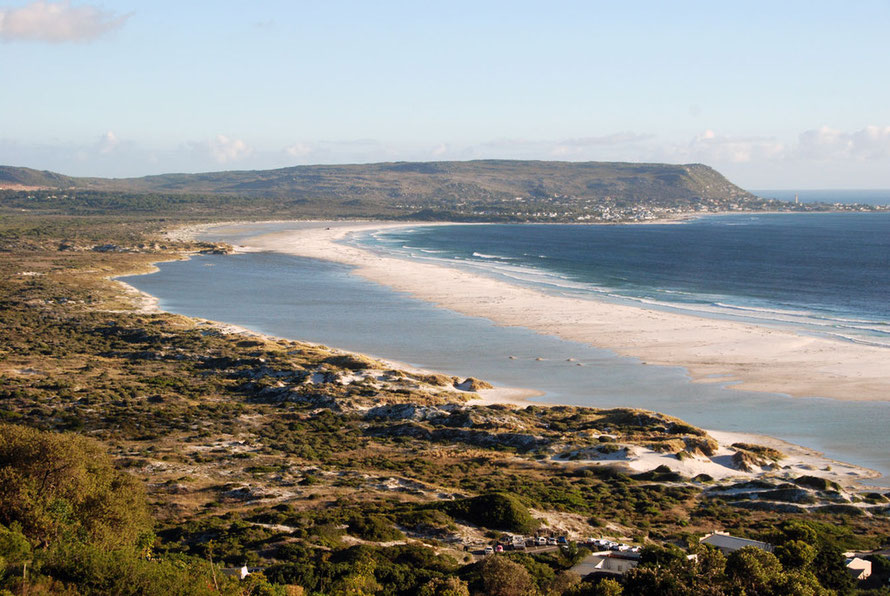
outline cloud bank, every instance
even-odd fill
[[[42,41],[55,43],[74,42],[83,42],[93,40],[123,25],[130,15],[119,15],[88,4],[72,6],[69,0],[58,2],[51,2],[37,0],[18,8],[0,8],[0,39],[7,41]]]
[[[209,151],[214,160],[221,164],[240,160],[248,156],[252,153],[252,148],[248,146],[246,142],[240,139],[233,139],[221,134],[212,139],[208,144]]]
[[[177,144],[150,146],[137,139],[122,138],[112,129],[81,143],[42,145],[21,140],[0,138],[0,164],[19,165],[83,176],[135,176],[182,171],[198,172],[219,170],[222,166],[243,169],[267,169],[305,164],[368,163],[374,162],[491,159],[538,159],[543,160],[702,163],[712,166],[745,188],[890,188],[890,126],[869,125],[857,130],[843,131],[825,126],[809,129],[785,138],[729,135],[710,129],[683,139],[658,136],[649,133],[629,132],[555,139],[504,138],[474,143],[432,141],[428,143],[398,143],[372,139],[336,140],[293,139],[279,144],[247,137],[219,134],[206,140],[185,140]]]
[[[890,126],[881,127],[877,126],[870,126],[854,132],[844,132],[824,126],[818,129],[805,131],[799,136],[797,151],[801,157],[817,160],[847,159],[862,160],[882,160],[890,157]]]

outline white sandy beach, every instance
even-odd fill
[[[356,273],[368,279],[470,315],[488,317],[503,324],[519,325],[639,357],[644,352],[664,355],[665,360],[657,363],[686,366],[699,371],[698,381],[713,381],[710,375],[730,375],[745,382],[743,388],[801,395],[820,395],[845,399],[886,399],[887,394],[872,393],[865,396],[847,391],[858,391],[862,379],[843,379],[843,372],[857,373],[857,365],[869,373],[867,378],[877,391],[888,387],[878,361],[865,362],[854,358],[860,346],[800,337],[795,334],[740,324],[585,300],[554,297],[492,279],[441,266],[381,256],[337,242],[351,232],[402,226],[408,224],[350,224],[316,222],[315,227],[251,237],[249,246],[237,247],[240,252],[267,250],[349,264],[357,267]],[[633,471],[649,471],[663,464],[689,478],[704,473],[717,480],[760,477],[791,478],[805,474],[827,478],[850,488],[881,475],[867,468],[830,459],[818,451],[760,434],[707,430],[721,446],[713,457],[698,456],[679,460],[673,455],[636,447],[619,459]],[[771,447],[785,454],[779,469],[742,472],[731,464],[732,443],[754,443]],[[472,404],[524,407],[528,405],[557,405],[527,401],[541,395],[537,391],[511,387],[497,387],[476,392],[479,396]],[[157,299],[117,279],[130,295],[139,312],[159,312]],[[203,320],[223,332],[264,336],[236,325]],[[176,237],[189,238],[213,226],[191,226],[173,231]],[[431,372],[397,361],[377,358],[391,367],[421,373]],[[615,464],[617,460],[606,459],[573,461],[582,464]],[[559,323],[560,315],[586,324],[576,326]],[[708,362],[702,365],[692,361],[711,351]],[[822,376],[815,380],[806,370],[816,366]],[[795,355],[780,359],[782,350],[796,350]],[[810,393],[809,389],[824,386],[836,389]],[[798,376],[786,377],[788,369],[801,371]],[[833,347],[853,348],[848,352],[841,349],[831,357]],[[659,332],[666,335],[662,342],[652,340]],[[742,346],[728,346],[735,339],[745,342]],[[237,224],[223,224],[230,233]],[[753,371],[763,363],[766,370]],[[638,338],[624,337],[629,333],[637,334]],[[736,358],[749,364],[737,364]]]
[[[358,223],[347,225],[340,224],[252,237],[246,250],[266,250],[354,265],[358,275],[432,303],[467,315],[484,317],[503,325],[527,327],[539,332],[612,350],[619,355],[636,357],[649,364],[683,366],[697,382],[734,382],[737,389],[787,394],[800,397],[821,397],[845,400],[890,400],[890,356],[885,349],[802,335],[790,331],[591,300],[555,296],[453,268],[383,256],[338,242],[352,232],[407,225],[380,223]]]

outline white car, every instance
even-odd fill
[[[490,555],[494,554],[494,549],[493,547],[489,545],[484,548],[484,554],[486,555]]]

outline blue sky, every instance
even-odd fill
[[[267,168],[313,163],[492,158],[688,162],[706,162],[746,188],[890,188],[890,2],[627,2],[300,2],[36,1],[0,1],[0,162],[80,175],[127,176],[176,171]]]

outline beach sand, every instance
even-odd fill
[[[643,352],[660,354],[666,359],[658,364],[683,365],[699,371],[697,381],[714,382],[713,374],[723,383],[728,375],[746,382],[740,388],[776,392],[781,388],[791,395],[826,395],[843,399],[886,399],[878,392],[887,386],[875,354],[870,361],[846,362],[842,359],[854,357],[860,346],[800,337],[792,333],[613,304],[551,296],[481,276],[441,266],[385,257],[339,242],[350,233],[418,224],[313,222],[296,231],[249,236],[249,245],[236,247],[239,252],[270,251],[351,264],[361,276],[447,308],[475,316],[483,316],[504,324],[521,326],[639,357]],[[857,491],[863,482],[881,477],[879,472],[830,459],[819,451],[760,434],[706,430],[721,446],[712,457],[699,456],[683,459],[639,447],[618,459],[572,460],[571,465],[623,464],[633,471],[650,471],[663,464],[689,478],[704,473],[719,481],[768,477],[788,479],[803,475],[821,476]],[[741,471],[731,465],[732,443],[752,443],[771,447],[784,453],[779,469]],[[538,391],[511,387],[496,387],[476,392],[478,397],[469,404],[517,407],[559,405],[529,401],[541,395]],[[169,233],[177,238],[191,239],[216,227],[227,233],[250,233],[252,227],[240,228],[241,224],[212,224],[180,228]],[[159,312],[157,299],[117,279],[140,312]],[[223,332],[275,338],[232,324],[196,319]],[[416,373],[432,372],[401,362],[375,357],[390,367]],[[867,380],[843,378],[843,372],[857,373],[857,364],[868,372]],[[759,363],[775,358],[780,363],[765,371],[753,371]],[[836,392],[809,393],[810,388],[824,386],[835,386]],[[704,365],[694,365],[690,362],[703,353],[711,360]],[[803,374],[787,378],[785,370],[803,367]],[[575,326],[558,320],[563,316],[585,323]],[[858,393],[862,385],[875,387],[864,397]],[[784,350],[795,350],[794,357],[776,358]],[[811,367],[817,367],[822,377],[813,380]],[[850,351],[831,352],[836,346],[854,348]],[[733,339],[745,342],[740,346],[730,346]],[[665,335],[659,342],[653,339],[659,332]]]
[[[542,333],[611,350],[617,354],[637,358],[649,364],[685,367],[694,381],[732,383],[735,389],[787,394],[792,396],[875,401],[890,400],[890,356],[885,349],[799,334],[795,332],[732,321],[705,318],[600,301],[556,296],[445,266],[385,256],[338,242],[352,232],[398,227],[406,224],[376,223],[332,223],[328,226],[254,236],[242,250],[266,250],[354,265],[357,275],[445,308],[471,316],[485,317],[501,325],[525,327]]]

